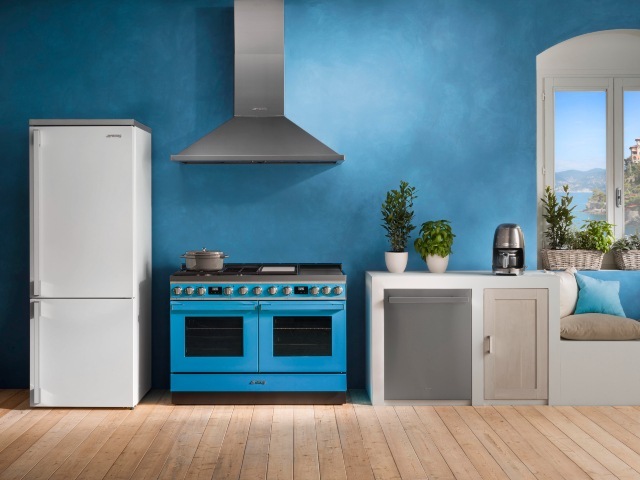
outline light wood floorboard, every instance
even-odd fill
[[[414,479],[569,479],[640,479],[640,406],[598,407],[496,406],[479,407],[445,406],[371,406],[364,391],[351,391],[345,405],[235,405],[172,405],[167,391],[151,391],[135,409],[30,409],[27,390],[0,390],[0,480],[90,479],[210,479],[391,480]]]

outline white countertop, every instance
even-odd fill
[[[532,288],[548,286],[549,278],[554,278],[553,274],[548,272],[535,270],[526,272],[522,275],[517,276],[511,275],[496,275],[489,271],[449,271],[439,274],[431,273],[427,271],[408,271],[401,273],[392,273],[385,271],[365,271],[366,277],[382,288],[403,288],[409,285],[418,288]]]

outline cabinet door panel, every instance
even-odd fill
[[[491,352],[485,352],[485,399],[546,399],[548,387],[547,361],[548,353],[548,291],[544,289],[484,289],[484,330],[485,340],[490,338]]]

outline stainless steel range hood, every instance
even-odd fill
[[[178,154],[171,156],[171,160],[184,163],[310,163],[314,164],[331,163],[341,163],[345,158],[325,145],[284,116],[284,0],[234,0],[235,49],[234,117]]]

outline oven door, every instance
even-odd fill
[[[261,372],[346,372],[346,323],[345,302],[282,301],[270,303],[260,302],[260,339],[259,352]]]
[[[242,301],[171,301],[171,312],[170,316],[171,368],[172,373],[197,372],[258,372],[258,302]]]

